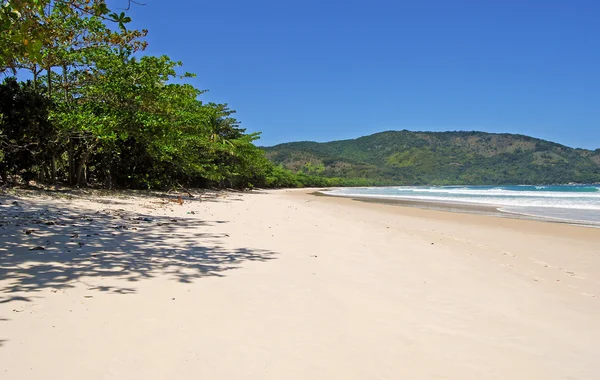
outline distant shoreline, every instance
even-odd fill
[[[548,217],[537,216],[523,213],[507,211],[500,209],[504,206],[499,206],[458,202],[445,202],[430,200],[419,200],[379,197],[374,196],[362,197],[354,195],[335,195],[323,193],[332,189],[322,189],[311,193],[316,196],[323,196],[337,198],[346,198],[361,202],[414,208],[439,211],[457,213],[481,215],[493,216],[503,218],[527,220],[572,225],[595,228],[600,228],[600,225],[584,221],[572,220]]]

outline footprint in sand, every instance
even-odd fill
[[[551,267],[548,263],[541,261],[533,259],[530,260],[537,264],[543,267],[547,268]]]
[[[578,274],[572,271],[568,271],[564,269],[561,268],[560,270],[565,273],[569,275],[571,277],[578,279],[584,279],[586,278],[576,275]]]

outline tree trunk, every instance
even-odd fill
[[[45,183],[46,181],[45,168],[43,164],[39,166],[38,178],[38,182],[41,184]]]
[[[66,64],[63,64],[62,68],[63,70],[63,77],[64,95],[64,99],[65,103],[68,103],[68,96],[67,77],[67,68]]]
[[[52,182],[50,170],[48,167],[48,165],[44,165],[43,167],[44,171],[45,183],[50,183]]]
[[[7,185],[8,183],[8,179],[7,166],[3,164],[4,165],[0,165],[0,177],[4,185]]]
[[[48,98],[51,98],[52,94],[52,90],[51,71],[51,66],[48,66],[47,71],[47,78],[48,94]]]
[[[57,175],[56,164],[56,160],[54,156],[53,156],[51,160],[51,175],[50,180],[53,185],[56,181]]]
[[[34,64],[33,69],[33,77],[34,89],[37,93],[38,83],[38,77],[37,64]]]
[[[108,190],[112,189],[112,174],[109,166],[106,171],[105,186]]]
[[[90,155],[91,155],[93,149],[93,145],[92,147],[88,148],[83,154],[80,159],[79,162],[76,175],[77,182],[77,186],[83,187],[86,185],[85,172],[85,166]]]
[[[68,181],[70,185],[74,185],[75,184],[74,167],[74,150],[73,146],[72,139],[69,139],[68,146],[68,166],[69,172]]]

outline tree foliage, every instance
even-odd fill
[[[0,87],[0,172],[4,183],[34,180],[50,183],[67,183],[80,186],[163,187],[178,185],[245,187],[260,186],[301,186],[309,181],[273,165],[253,143],[260,135],[246,133],[227,104],[206,103],[201,100],[202,91],[184,82],[193,75],[188,73],[178,74],[181,63],[164,56],[143,56],[145,30],[128,30],[125,25],[131,20],[125,13],[112,13],[103,0],[4,0],[0,12],[0,71],[9,76]],[[20,75],[31,79],[19,82]]]

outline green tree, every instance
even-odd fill
[[[48,114],[52,105],[50,101],[34,89],[33,82],[19,83],[13,78],[8,78],[0,87],[0,113],[2,117],[0,121],[0,149],[2,153],[0,157],[0,174],[3,182],[7,183],[9,174],[13,175],[20,174],[25,180],[32,179],[37,175],[42,179],[49,177],[47,169],[54,150],[57,137],[56,132],[49,121]]]
[[[51,46],[56,43],[61,45],[66,39],[73,38],[69,30],[62,25],[56,23],[57,15],[68,16],[82,20],[88,18],[98,18],[118,25],[121,30],[126,30],[126,24],[132,20],[123,12],[118,14],[110,11],[103,0],[3,0],[0,4],[0,61],[0,71],[10,70],[14,72],[19,65],[19,61],[25,57],[33,61],[40,61],[44,59],[42,50],[46,47]],[[131,4],[131,0],[126,3],[128,9]]]

